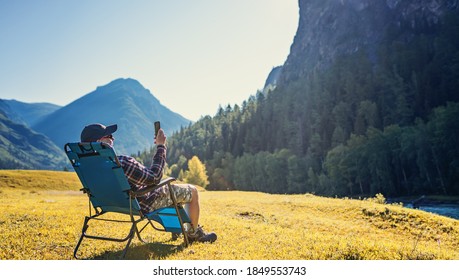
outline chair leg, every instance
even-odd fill
[[[113,238],[98,236],[86,235],[86,232],[89,227],[88,222],[93,218],[95,217],[92,216],[90,217],[86,216],[85,219],[82,229],[82,233],[76,246],[74,250],[74,255],[75,259],[79,259],[77,255],[77,253],[82,242],[85,237],[89,238],[90,239],[103,240],[108,241],[123,242],[127,241],[127,243],[123,251],[121,258],[124,258],[131,243],[136,233],[137,229],[137,222],[139,221],[133,221],[132,224],[131,228],[128,235],[124,238]],[[138,233],[140,240],[140,234]]]
[[[121,258],[124,259],[128,249],[135,235],[135,233],[137,230],[136,222],[135,224],[134,222],[131,228],[130,232],[128,236],[128,240],[126,245],[123,251]]]
[[[139,230],[137,226],[135,228],[135,233],[136,233],[139,240],[144,243],[150,243],[146,241],[141,237],[141,235],[142,231],[150,224],[151,224],[153,228],[154,228],[154,227],[151,222],[152,221],[147,220],[147,223]]]
[[[82,241],[85,236],[86,230],[87,230],[89,226],[88,227],[89,218],[87,217],[85,217],[85,220],[82,228],[82,232],[78,242],[74,250],[74,255],[75,259],[78,259],[77,254],[77,252],[80,246]]]
[[[168,187],[173,204],[176,211],[177,217],[178,217],[182,233],[183,233],[184,239],[185,247],[188,247],[189,243],[187,234],[184,227],[183,220],[180,213],[176,199],[175,195],[170,184],[168,184]]]

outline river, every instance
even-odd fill
[[[457,204],[447,204],[439,203],[437,204],[427,204],[425,205],[421,204],[417,206],[417,209],[449,217],[459,220],[459,205]],[[410,203],[407,204],[403,206],[411,209],[414,206]]]
[[[416,208],[416,209],[445,216],[459,220],[459,199],[455,197],[448,200],[445,199],[441,200],[431,198],[423,195],[417,198],[405,198],[407,197],[389,198],[387,199],[387,203],[402,203],[404,207],[409,208]]]

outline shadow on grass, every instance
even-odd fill
[[[177,244],[177,245],[158,242],[151,242],[151,243],[135,245],[131,245],[128,250],[125,258],[122,258],[123,249],[118,250],[114,251],[107,251],[102,254],[95,256],[90,259],[101,260],[112,260],[116,259],[125,260],[137,260],[164,259],[171,255],[184,250],[185,248],[184,244]]]

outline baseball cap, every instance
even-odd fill
[[[113,133],[117,130],[117,124],[110,125],[108,126],[104,126],[103,124],[95,123],[97,124],[92,124],[85,126],[81,133],[81,142],[94,142],[100,139],[105,136],[111,135]]]

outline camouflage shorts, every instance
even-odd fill
[[[171,186],[176,197],[177,203],[187,203],[191,202],[192,196],[192,186],[188,184],[172,184]],[[167,185],[166,185],[155,191],[157,195],[151,205],[151,208],[157,209],[168,206],[173,204]]]

